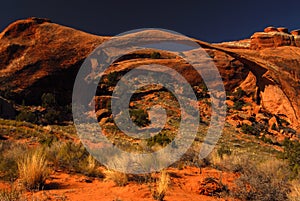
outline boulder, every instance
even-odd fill
[[[289,33],[287,28],[283,27],[280,27],[276,29],[278,30],[278,31],[283,33],[287,33],[288,34]]]
[[[291,35],[295,36],[299,36],[300,34],[300,30],[294,30],[290,32],[291,34]]]
[[[295,34],[294,39],[295,46],[300,47],[300,35],[296,35]]]
[[[285,46],[289,46],[293,45],[293,43],[294,39],[292,35],[282,32],[271,32],[267,33],[263,32],[258,32],[251,36],[250,49],[254,49],[256,50],[260,49],[276,47]]]
[[[252,72],[250,71],[248,75],[244,81],[240,84],[240,88],[244,91],[245,91],[247,95],[251,95],[249,94],[256,92],[257,88],[256,83],[257,82],[256,78]]]
[[[273,129],[278,130],[279,130],[279,126],[277,120],[275,116],[271,117],[273,118],[270,118],[268,122],[269,126],[269,130],[275,130]]]
[[[297,116],[297,112],[291,103],[290,99],[289,99],[283,91],[278,86],[272,85],[268,85],[262,93],[261,91],[262,104],[263,106],[269,113],[277,115],[282,115],[282,114],[286,115],[288,119],[293,123],[291,124],[297,125],[299,124]]]
[[[265,34],[266,33],[273,32],[278,32],[278,29],[274,27],[271,26],[264,29]]]

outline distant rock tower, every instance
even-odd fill
[[[264,29],[264,32],[258,32],[254,33],[251,37],[250,45],[250,49],[254,49],[258,50],[260,49],[276,47],[285,46],[293,46],[300,47],[300,30],[296,30],[292,31],[289,33],[288,29],[284,27],[282,27],[276,28],[271,26]]]

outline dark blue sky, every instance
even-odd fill
[[[161,28],[168,29],[209,42],[217,42],[247,38],[257,31],[263,30],[263,28],[270,25],[277,26],[284,26],[290,29],[300,29],[300,0],[280,1],[265,1],[261,0],[257,1],[238,0],[200,1],[179,0],[169,1],[160,0],[134,1],[125,0],[121,1],[108,0],[102,1],[89,0],[81,1],[75,0],[68,2],[64,2],[56,0],[46,0],[42,1],[38,0],[24,1],[10,0],[1,2],[0,15],[0,29],[3,30],[7,25],[16,20],[33,16],[50,18],[54,22],[99,35],[115,35],[125,31],[138,28]]]

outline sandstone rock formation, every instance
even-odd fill
[[[255,33],[251,36],[250,49],[259,50],[259,49],[270,48],[278,47],[283,46],[294,46],[299,47],[300,43],[298,35],[299,35],[299,30],[295,30],[290,33],[289,33],[287,28],[281,27],[277,28],[273,27],[268,27],[264,29],[264,32],[259,32]]]
[[[56,93],[58,97],[63,97],[60,102],[70,102],[72,87],[77,71],[86,57],[95,47],[103,42],[108,37],[101,37],[92,35],[53,23],[50,20],[37,18],[28,18],[30,19],[17,21],[8,26],[0,35],[0,90],[8,93],[19,103],[25,100],[26,103],[38,103],[42,94],[46,92]]]
[[[292,31],[290,35],[286,29],[269,27],[263,32],[255,33],[250,40],[220,44],[209,44],[202,41],[196,40],[213,60],[223,79],[226,90],[229,94],[240,88],[247,92],[242,99],[248,103],[250,107],[243,107],[242,114],[233,120],[250,123],[248,118],[269,122],[258,117],[265,116],[268,120],[274,116],[279,116],[287,120],[295,130],[300,128],[300,101],[299,97],[300,89],[300,45],[299,31]],[[70,104],[74,80],[77,72],[85,58],[100,44],[111,37],[96,36],[53,23],[46,19],[30,18],[30,19],[17,21],[6,28],[0,35],[0,93],[20,104],[24,99],[27,104],[40,104],[41,95],[46,92],[54,93],[62,104]],[[190,65],[173,55],[161,52],[161,58],[151,59],[151,51],[142,51],[121,58],[113,64],[110,71],[122,74],[138,65],[156,63],[168,66],[176,70],[186,78],[193,86],[201,85],[201,77],[197,75]],[[96,105],[98,109],[107,104],[110,94],[104,92],[111,90],[109,86],[102,85],[102,97],[96,97],[100,101]],[[264,115],[264,111],[269,115]]]
[[[279,32],[279,30],[277,28],[273,27],[268,27],[264,29],[265,34],[266,33],[273,32]]]
[[[299,36],[300,34],[300,30],[294,30],[290,32],[292,33],[291,34],[294,36]]]

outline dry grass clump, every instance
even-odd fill
[[[0,200],[3,201],[24,201],[26,200],[22,199],[22,192],[18,189],[17,188],[12,186],[11,188],[7,189],[1,189],[0,192]]]
[[[18,170],[17,161],[19,160],[23,153],[28,151],[26,147],[24,145],[20,144],[16,144],[9,142],[3,141],[5,142],[0,142],[0,179],[2,180],[9,181],[11,182],[16,180],[18,176]]]
[[[274,159],[271,159],[260,164],[255,163],[252,161],[248,161],[241,164],[242,168],[241,175],[236,181],[236,188],[231,195],[242,200],[257,201],[278,201],[287,200],[290,189],[289,188],[289,178],[288,167],[286,163],[282,161]]]
[[[112,170],[109,169],[104,171],[104,181],[112,181],[118,186],[125,186],[128,182],[128,175],[125,173]]]
[[[100,165],[86,150],[82,144],[78,144],[71,141],[65,142],[58,142],[60,141],[53,143],[50,147],[46,149],[46,153],[47,157],[51,163],[54,167],[52,168],[57,169],[64,170],[68,172],[74,172],[83,174],[87,176],[99,177],[103,177],[102,173],[98,170]]]
[[[85,157],[79,165],[80,171],[82,173],[85,175],[95,177],[103,177],[103,175],[101,171],[99,170],[99,166],[98,162],[94,159],[92,155],[87,155],[89,156]]]
[[[288,165],[286,161],[280,160],[275,158],[258,157],[257,155],[245,152],[244,153],[233,151],[229,154],[225,154],[221,155],[219,150],[212,152],[210,159],[214,167],[227,171],[236,172],[240,173],[240,177],[236,179],[235,183],[235,187],[230,194],[232,196],[241,200],[258,201],[277,201],[288,200],[288,195],[290,191],[289,181],[290,177],[290,173]]]
[[[42,151],[43,150],[38,150],[25,154],[23,158],[21,158],[18,162],[19,178],[24,187],[29,190],[34,190],[43,188],[44,185],[47,178],[49,174],[48,161],[47,161],[45,156]]]
[[[170,183],[170,177],[166,170],[162,170],[164,171],[161,171],[161,174],[159,180],[157,182],[156,186],[156,190],[153,194],[153,198],[156,200],[163,201],[165,196]]]
[[[225,170],[225,171],[238,172],[242,171],[243,167],[243,164],[245,164],[249,161],[250,161],[252,156],[246,153],[242,154],[235,151],[230,152],[230,154],[226,154],[220,155],[219,150],[214,150],[210,155],[208,160],[209,160],[212,165],[218,169]]]
[[[295,180],[291,182],[291,191],[288,196],[289,200],[292,201],[300,201],[300,180]]]

